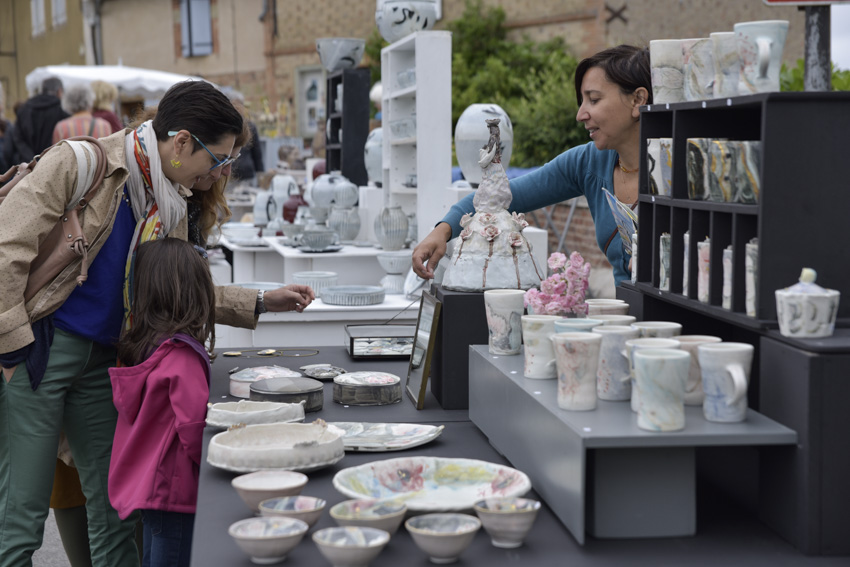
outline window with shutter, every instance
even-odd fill
[[[66,0],[51,0],[52,24],[53,27],[59,27],[67,22],[67,17]]]
[[[213,48],[210,0],[181,0],[181,38],[182,56],[187,57],[192,57],[209,55],[213,52]]]
[[[46,21],[44,0],[30,0],[31,8],[32,37],[36,37],[46,32]]]

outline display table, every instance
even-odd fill
[[[637,427],[637,416],[626,402],[599,401],[595,411],[564,411],[557,406],[557,380],[531,380],[523,377],[524,356],[491,356],[486,346],[470,346],[470,418],[499,450],[516,466],[528,474],[534,486],[581,544],[585,541],[585,530],[594,536],[615,538],[684,536],[696,533],[696,485],[695,446],[792,445],[798,440],[796,432],[749,409],[746,421],[739,423],[713,423],[704,419],[701,407],[686,406],[686,426],[682,431],[661,433],[646,431]],[[524,416],[524,425],[519,429],[505,415]]]
[[[628,564],[714,566],[718,564],[767,567],[805,565],[810,561],[745,511],[731,504],[729,498],[706,485],[699,484],[697,518],[700,529],[695,537],[658,539],[608,540],[588,538],[583,547],[572,538],[547,505],[543,506],[524,547],[513,550],[495,549],[482,529],[457,565],[558,567],[615,566]],[[307,422],[320,418],[330,421],[416,422],[447,425],[442,435],[432,443],[406,451],[382,453],[349,453],[336,465],[311,473],[302,494],[322,497],[329,503],[319,521],[281,566],[328,566],[309,536],[318,529],[335,525],[328,512],[331,506],[346,499],[332,487],[332,477],[338,470],[376,460],[415,455],[475,458],[509,465],[488,443],[486,438],[469,420],[466,410],[442,410],[429,392],[423,411],[417,411],[406,397],[400,404],[377,407],[344,407],[332,402],[332,382],[325,383],[325,401],[322,411],[307,414]],[[230,484],[235,475],[206,465],[206,449],[210,439],[218,431],[207,428],[204,433],[204,447],[191,563],[192,567],[248,567],[252,564],[227,534],[227,527],[235,521],[249,517],[250,513]],[[295,368],[305,364],[326,362],[342,366],[350,371],[379,370],[406,376],[407,363],[402,361],[352,361],[341,347],[325,347],[316,356],[267,358],[217,358],[212,365],[211,402],[237,400],[228,394],[228,369],[273,364]],[[402,527],[371,566],[408,566],[425,567],[430,564]],[[531,426],[528,416],[512,412],[499,416],[503,421],[526,429]],[[846,558],[819,558],[819,567],[846,565]]]
[[[236,283],[259,282],[282,282],[283,264],[275,249],[267,245],[263,246],[243,246],[232,243],[226,237],[222,236],[219,242],[221,246],[228,249],[232,254],[231,264],[232,268],[232,281]]]
[[[377,256],[382,250],[373,246],[363,247],[343,245],[341,250],[334,252],[322,252],[316,253],[304,252],[297,248],[281,244],[281,237],[263,237],[265,242],[282,257],[283,271],[278,280],[288,284],[293,283],[292,276],[295,272],[306,271],[335,271],[339,276],[338,285],[378,285],[379,281],[387,273],[378,265]]]

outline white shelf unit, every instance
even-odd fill
[[[383,94],[382,108],[383,120],[383,187],[385,204],[400,205],[407,214],[416,213],[420,240],[426,236],[435,223],[441,219],[455,201],[447,190],[451,183],[452,136],[451,125],[451,33],[444,31],[425,31],[412,34],[384,48],[381,55]],[[397,137],[393,135],[393,122],[416,117],[415,133]],[[399,86],[398,73],[415,69],[415,85]],[[416,187],[408,186],[412,174],[416,174]]]

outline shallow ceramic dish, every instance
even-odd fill
[[[294,403],[257,402],[255,401],[241,400],[237,402],[224,402],[210,405],[207,413],[206,424],[211,427],[226,428],[240,424],[249,425],[253,424],[299,422],[303,421],[305,412],[304,407],[306,402]]]
[[[230,375],[230,395],[235,397],[246,398],[250,397],[250,385],[256,381],[274,378],[288,378],[301,377],[300,373],[285,367],[273,366],[259,366],[261,367],[247,368]]]
[[[528,475],[510,467],[473,459],[414,456],[373,462],[341,470],[333,477],[333,485],[339,492],[351,498],[383,499],[394,499],[404,502],[410,511],[421,512],[471,510],[475,502],[484,498],[522,496],[532,488]]]
[[[330,516],[341,526],[356,526],[377,528],[386,531],[391,535],[395,534],[404,519],[407,508],[405,504],[393,501],[380,501],[355,499],[341,502],[330,509]]]
[[[445,426],[437,426],[421,424],[393,423],[343,422],[332,422],[328,424],[329,428],[339,428],[343,433],[343,443],[346,451],[374,452],[395,451],[402,450],[426,444],[439,437]]]
[[[215,435],[210,441],[207,458],[208,463],[216,467],[236,472],[247,472],[272,469],[306,471],[316,470],[335,463],[344,457],[344,449],[341,437],[336,433],[328,429],[325,422],[318,420],[308,424],[293,423],[252,425],[233,429]]]
[[[273,498],[262,501],[259,505],[259,510],[261,515],[270,517],[275,516],[280,516],[294,518],[304,521],[308,526],[312,527],[319,519],[327,503],[324,499],[308,496],[304,496],[297,495],[283,497]]]
[[[331,305],[359,306],[379,304],[383,302],[385,298],[385,290],[379,286],[351,285],[341,285],[337,286],[329,286],[323,289],[321,293],[321,298],[324,303]]]
[[[376,557],[378,556],[390,539],[390,534],[382,530],[368,527],[333,527],[319,530],[312,536],[321,554],[335,567],[365,567]]]
[[[334,366],[328,363],[322,364],[315,364],[303,366],[299,368],[306,376],[320,380],[327,380],[332,379],[341,374],[346,373],[346,370],[340,367]]]
[[[313,248],[303,245],[297,248],[304,253],[321,253],[336,252],[342,250],[343,246],[341,245],[331,245],[325,248]]]
[[[481,525],[480,520],[472,515],[451,513],[449,514],[427,514],[410,518],[405,525],[416,545],[429,556],[431,562],[438,564],[446,564],[455,562],[463,551],[470,545]]]
[[[402,393],[400,377],[389,373],[370,371],[363,371],[342,374],[334,378],[333,393],[333,400],[338,403],[346,405],[385,405],[401,402]]]
[[[499,548],[513,548],[520,547],[531,528],[541,507],[540,502],[534,500],[522,498],[496,498],[479,501],[475,504],[474,508],[485,530],[490,535],[492,545]]]
[[[306,401],[305,412],[313,412],[321,410],[323,406],[323,398],[324,390],[321,382],[312,378],[294,377],[292,378],[274,378],[257,381],[250,385],[250,399],[256,401],[267,401],[285,403],[298,403],[302,401]]]
[[[283,561],[288,553],[299,543],[309,528],[303,521],[291,518],[277,517],[259,517],[238,521],[230,526],[228,532],[242,550],[251,557],[252,562],[259,564],[273,564]]]
[[[298,495],[308,480],[307,476],[299,472],[279,470],[264,470],[237,476],[230,482],[242,499],[252,511],[258,512],[260,503],[271,498]]]

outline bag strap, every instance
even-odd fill
[[[87,136],[91,137],[94,131],[95,123],[96,119],[93,115],[91,118]]]

